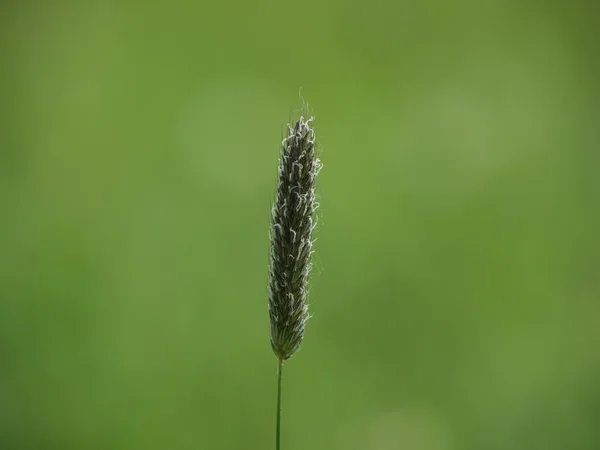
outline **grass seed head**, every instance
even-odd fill
[[[308,279],[311,267],[313,221],[317,203],[315,199],[315,179],[321,166],[320,162],[316,155],[314,129],[311,125],[312,118],[306,120],[301,116],[293,127],[288,124],[288,132],[282,143],[277,194],[272,210],[272,222],[270,232],[271,245],[268,288],[271,344],[274,352],[280,360],[288,360],[299,348],[303,338],[306,321],[309,317],[307,301]]]

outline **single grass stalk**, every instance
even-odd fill
[[[282,376],[283,360],[279,359],[278,362],[278,372],[277,376],[278,380],[277,385],[278,385],[277,390],[277,405],[276,426],[276,450],[280,450],[280,439],[281,417],[281,384]]]
[[[309,317],[307,301],[308,277],[311,270],[313,219],[318,204],[315,200],[315,179],[321,167],[320,162],[316,155],[314,130],[310,125],[312,118],[305,121],[301,116],[293,127],[288,124],[288,132],[282,143],[277,194],[272,210],[272,222],[270,232],[271,244],[268,287],[271,346],[278,359],[276,438],[276,450],[280,450],[281,406],[281,386],[283,362],[291,357],[300,347],[304,334],[305,325]]]

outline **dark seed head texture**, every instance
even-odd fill
[[[313,219],[318,204],[315,200],[315,179],[321,166],[320,162],[316,155],[314,130],[310,124],[312,119],[306,120],[300,116],[294,127],[288,126],[288,136],[283,139],[279,169],[279,179],[276,199],[272,209],[272,221],[270,233],[271,243],[268,292],[269,298],[270,334],[273,351],[280,360],[287,360],[299,349],[309,315],[307,302],[308,278],[311,267]]]

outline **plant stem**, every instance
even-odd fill
[[[278,378],[277,401],[277,405],[276,428],[276,450],[280,450],[280,434],[281,412],[281,386],[282,374],[283,360],[279,358],[278,363]]]

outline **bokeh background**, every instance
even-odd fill
[[[270,208],[275,189],[278,153],[283,126],[305,98],[316,117],[321,156],[319,227],[310,299],[312,315],[302,350],[284,366],[283,441],[284,449],[463,450],[600,449],[600,270],[599,17],[597,3],[581,1],[335,1],[145,1],[3,1],[0,11],[0,449],[180,450],[274,448],[276,360],[269,346],[266,291]]]

